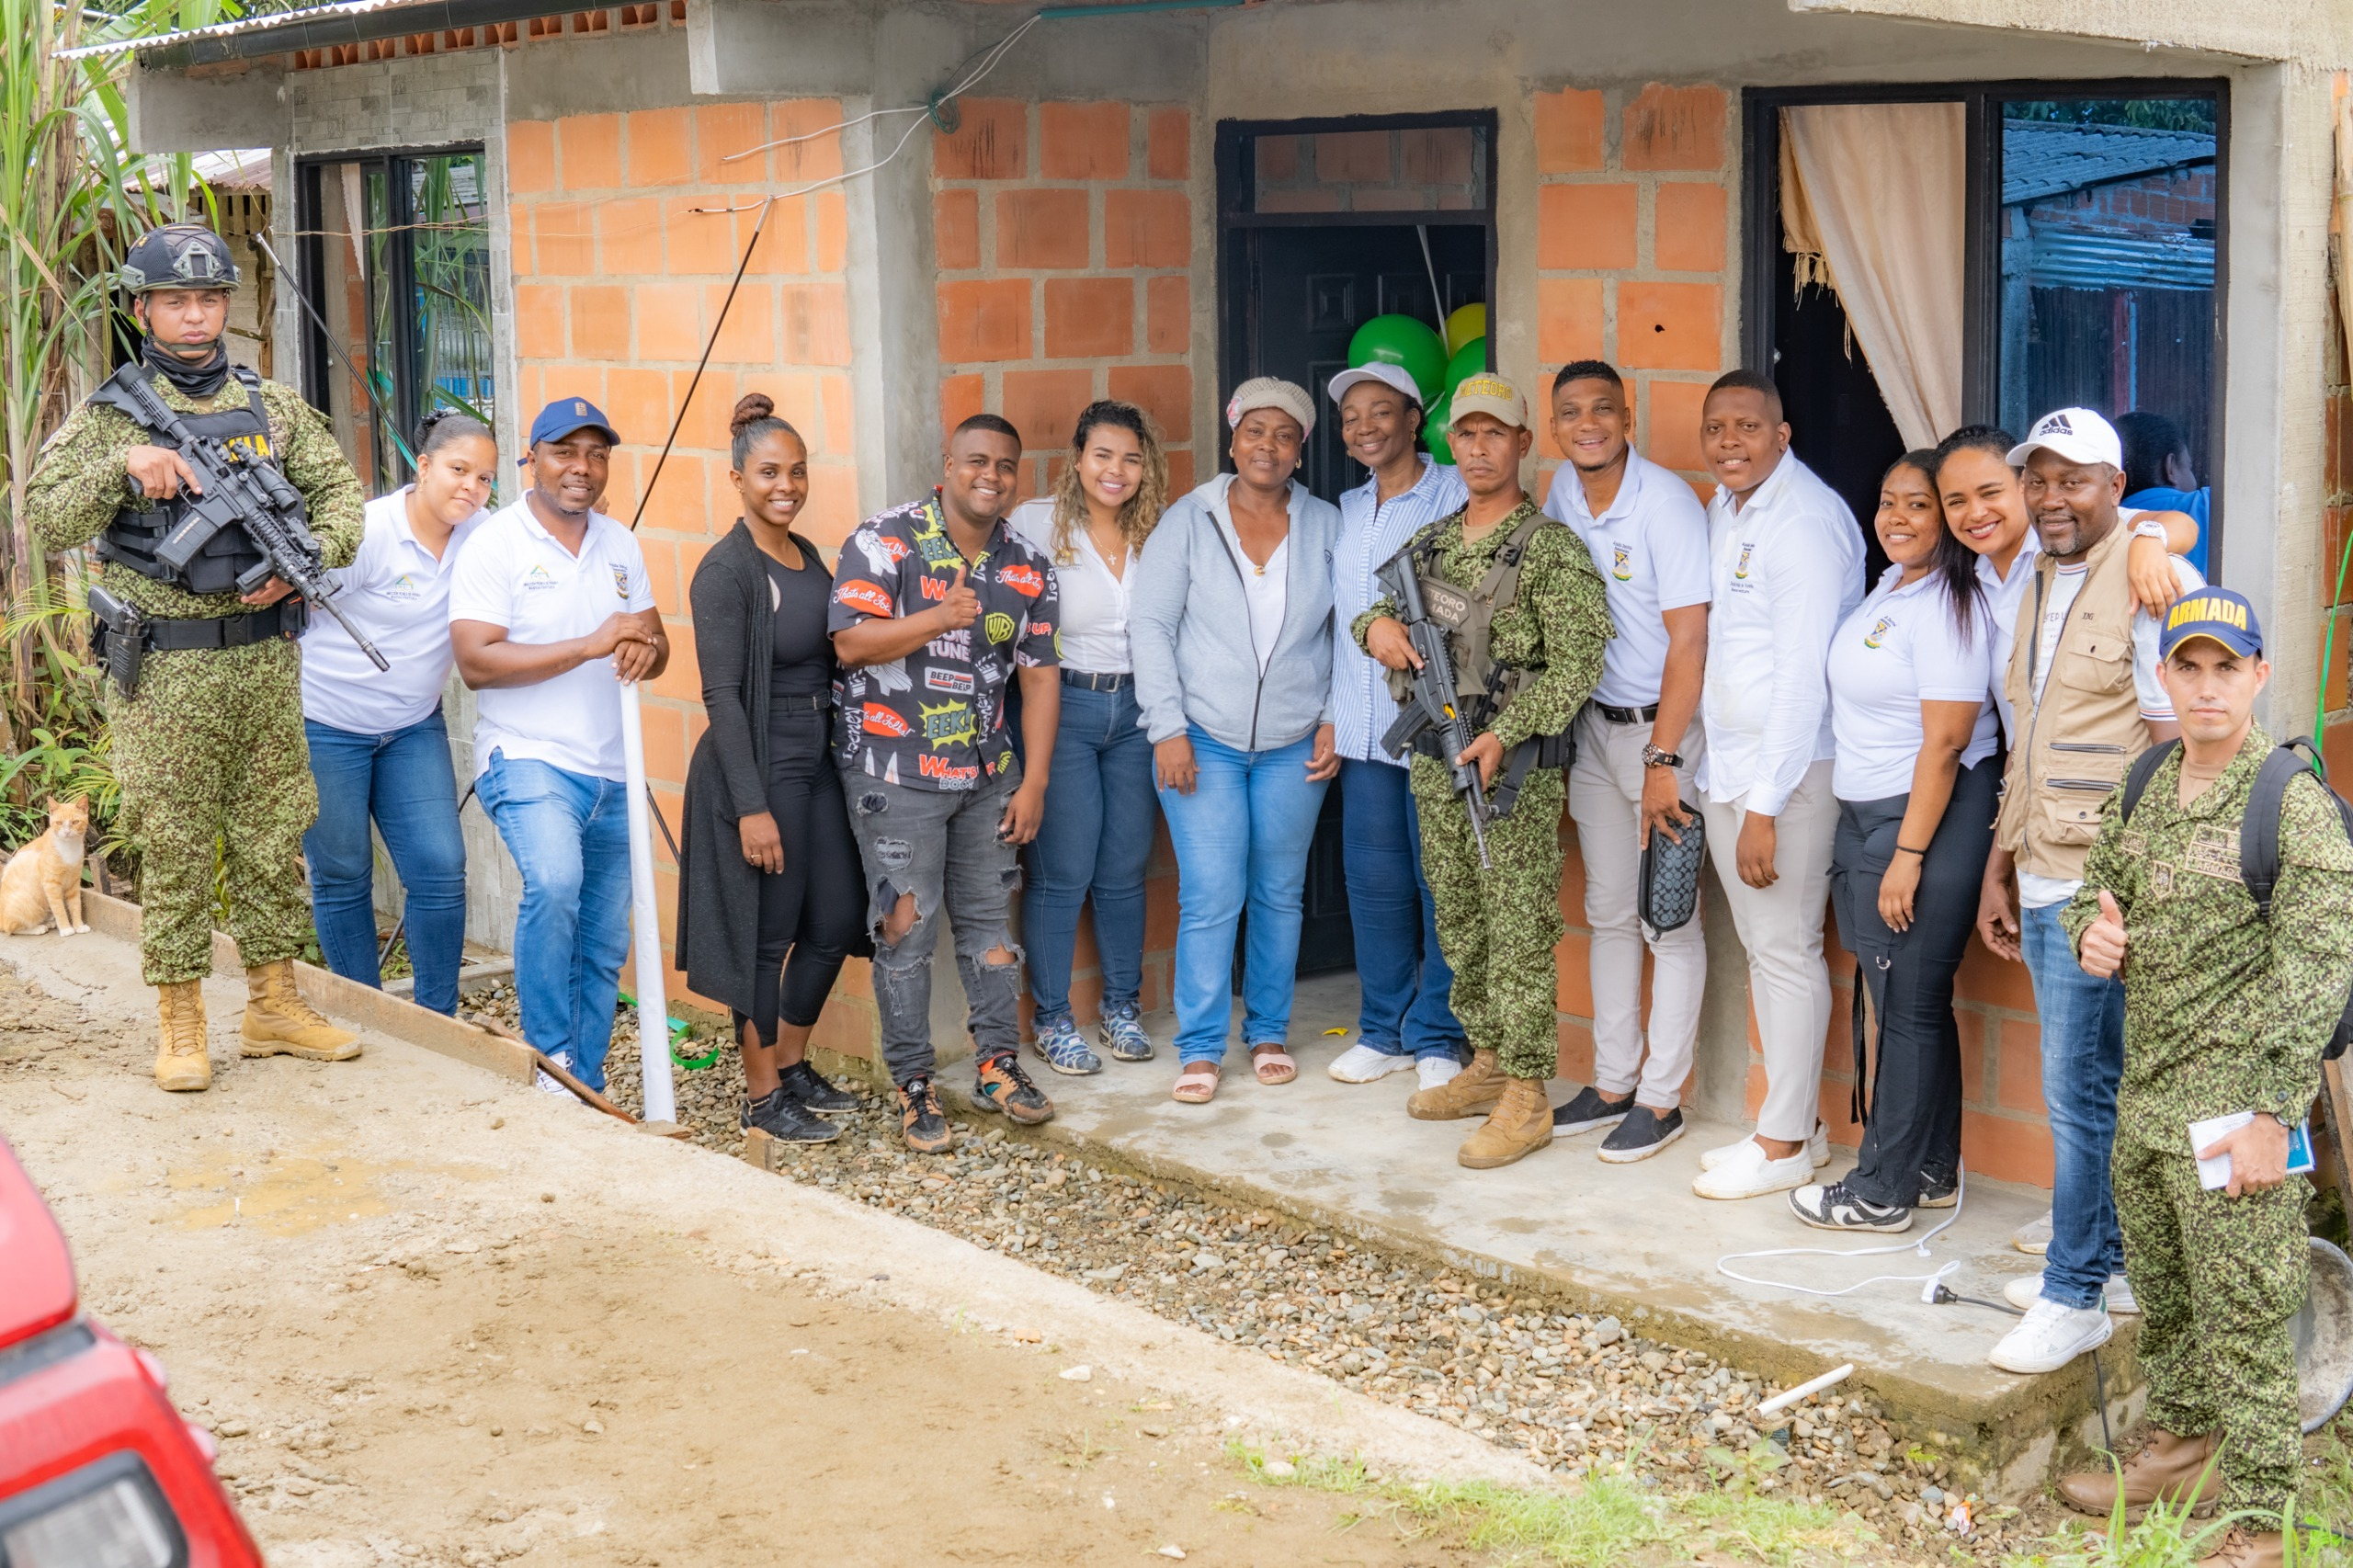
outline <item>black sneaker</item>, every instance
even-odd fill
[[[824,1143],[841,1137],[841,1130],[829,1121],[812,1114],[792,1098],[787,1087],[782,1085],[756,1101],[746,1100],[740,1119],[744,1129],[757,1129],[777,1141],[799,1143]]]
[[[1655,1154],[1682,1135],[1686,1128],[1679,1108],[1670,1108],[1663,1114],[1637,1104],[1629,1110],[1598,1149],[1598,1159],[1609,1163],[1634,1163]]]
[[[910,1149],[922,1153],[946,1153],[953,1147],[954,1131],[942,1110],[936,1085],[928,1076],[921,1076],[894,1089],[902,1118],[903,1139]]]
[[[780,1085],[790,1097],[809,1110],[824,1114],[841,1114],[854,1112],[859,1108],[855,1096],[830,1083],[804,1060],[784,1069],[780,1075]]]
[[[1789,1200],[1792,1211],[1804,1224],[1825,1231],[1892,1233],[1907,1231],[1913,1223],[1912,1210],[1899,1206],[1883,1206],[1859,1198],[1842,1181],[1826,1184],[1809,1184],[1790,1191]]]
[[[1631,1093],[1623,1100],[1612,1101],[1590,1085],[1581,1089],[1569,1103],[1553,1110],[1552,1120],[1556,1134],[1568,1136],[1616,1126],[1634,1108],[1634,1097]]]
[[[1958,1199],[1959,1179],[1957,1172],[1941,1174],[1924,1173],[1915,1207],[1922,1209],[1946,1209],[1954,1207]]]
[[[974,1098],[979,1109],[1002,1112],[1017,1124],[1034,1125],[1051,1119],[1054,1110],[1051,1101],[1027,1076],[1015,1051],[1003,1051],[978,1063]]]

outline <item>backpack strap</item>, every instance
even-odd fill
[[[2240,831],[2240,862],[2243,881],[2256,905],[2259,916],[2268,920],[2280,868],[2279,835],[2285,791],[2297,774],[2310,772],[2327,788],[2325,764],[2309,738],[2298,737],[2279,745],[2266,757],[2251,790]],[[2331,790],[2342,817],[2347,813],[2346,803]],[[2347,832],[2353,832],[2353,817],[2347,817]]]
[[[2131,763],[2123,784],[2120,820],[2128,823],[2154,774],[2167,757],[2178,748],[2178,740],[2168,740],[2147,748]]]

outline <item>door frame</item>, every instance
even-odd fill
[[[1960,83],[1829,85],[1751,88],[1743,92],[1742,345],[1744,363],[1770,371],[1774,354],[1774,301],[1781,233],[1779,211],[1779,109],[1805,105],[1960,102],[1965,108],[1963,420],[1972,423],[1998,424],[2000,252],[1998,223],[2003,136],[1995,105],[2003,100],[2211,98],[2215,108],[2215,266],[2212,362],[2217,368],[2205,440],[2205,479],[2213,495],[2208,543],[2209,575],[2219,581],[2223,559],[2227,392],[2230,240],[2231,82],[2220,77],[2129,77],[2087,79],[2023,79]]]
[[[1226,390],[1261,372],[1253,357],[1259,307],[1257,234],[1274,229],[1418,226],[1475,227],[1484,231],[1485,298],[1493,312],[1498,267],[1497,200],[1499,113],[1491,108],[1426,113],[1218,121],[1214,137],[1221,371]],[[1256,136],[1313,133],[1467,128],[1484,131],[1483,206],[1472,208],[1335,212],[1257,212],[1250,210],[1255,188],[1255,160],[1247,155]],[[1488,369],[1494,369],[1493,330],[1489,333]],[[1219,461],[1222,472],[1231,460],[1221,445]]]

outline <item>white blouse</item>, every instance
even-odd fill
[[[1126,674],[1133,671],[1128,636],[1130,588],[1138,560],[1134,550],[1128,549],[1121,572],[1113,574],[1083,524],[1072,528],[1070,548],[1057,554],[1053,544],[1054,500],[1042,496],[1018,505],[1006,519],[1011,529],[1052,563],[1056,574],[1061,610],[1060,652],[1063,666],[1089,674]]]

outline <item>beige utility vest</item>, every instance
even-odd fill
[[[2086,578],[2066,614],[2039,702],[2035,699],[2042,618],[2058,562],[2047,553],[2036,556],[2034,583],[2023,598],[2004,687],[2020,732],[2012,738],[1996,833],[1996,843],[2015,855],[2018,869],[2055,880],[2080,880],[2107,799],[2150,741],[2133,679],[2131,628],[2135,607],[2127,573],[2131,531],[2120,523],[2088,552]]]

